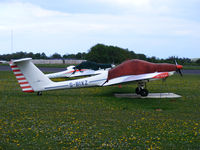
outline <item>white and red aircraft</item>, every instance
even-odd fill
[[[142,96],[147,96],[149,91],[145,88],[146,82],[159,79],[164,79],[172,75],[177,71],[181,74],[180,70],[183,68],[181,65],[167,64],[157,64],[144,61],[135,59],[136,60],[130,60],[126,61],[112,69],[102,71],[100,74],[89,77],[67,81],[55,82],[51,80],[32,63],[31,58],[23,58],[25,59],[13,60],[9,63],[21,87],[23,92],[37,92],[39,96],[43,93],[40,92],[44,91],[64,89],[77,88],[89,87],[93,87],[97,86],[98,87],[107,86],[124,83],[129,82],[135,82],[139,85],[136,89],[136,93]]]
[[[104,69],[96,70],[88,69],[74,70],[73,67],[75,66],[70,66],[64,71],[54,73],[46,74],[44,75],[51,79],[52,78],[61,78],[68,77],[66,78],[75,77],[88,76],[101,74],[104,70],[105,71]],[[107,70],[111,69],[109,68],[107,69],[105,70]]]
[[[88,76],[101,74],[103,72],[106,70],[109,70],[114,67],[114,65],[108,64],[98,64],[94,62],[86,61],[76,66],[71,66],[67,67],[65,71],[58,72],[54,73],[46,74],[44,75],[47,76],[49,78],[59,78],[68,77],[66,78],[75,77]]]
[[[76,66],[70,66],[66,68],[66,70],[54,73],[45,74],[45,76],[46,76],[51,79],[52,78],[65,78],[76,77],[89,76],[101,74],[101,72],[106,71],[104,70],[109,70],[114,67],[116,66],[112,64],[99,64],[94,62],[86,61]],[[9,64],[9,62],[7,61],[0,61],[0,65],[1,63],[4,64]]]
[[[9,62],[1,60],[0,59],[0,64],[7,64]]]

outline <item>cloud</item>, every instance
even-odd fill
[[[109,5],[114,6],[122,10],[126,13],[137,13],[149,15],[155,14],[153,15],[167,14],[171,12],[170,6],[173,1],[169,0],[95,0],[99,3],[104,3],[105,5]]]
[[[23,31],[31,30],[35,32],[44,32],[48,33],[57,34],[64,32],[69,32],[90,33],[99,33],[103,32],[112,34],[116,34],[118,33],[122,34],[131,33],[144,35],[155,34],[170,34],[169,30],[173,31],[181,27],[186,29],[188,31],[188,25],[184,26],[187,23],[183,20],[169,17],[158,16],[146,17],[142,15],[126,14],[119,15],[99,14],[78,14],[62,13],[58,11],[51,11],[29,3],[21,3],[0,3],[0,19],[5,21],[0,24],[0,31],[7,29],[8,30],[14,29],[14,30],[22,32]],[[137,6],[150,5],[151,0],[141,0],[140,2],[129,0],[117,0],[116,2],[120,4],[122,3],[128,5],[132,4]],[[192,32],[187,32],[188,34]]]
[[[17,29],[29,27],[33,27],[35,23],[35,25],[44,23],[45,22],[41,20],[46,20],[49,18],[63,17],[68,15],[66,13],[62,13],[57,11],[53,11],[42,9],[41,7],[27,3],[21,3],[18,2],[14,3],[0,3],[0,18],[2,21],[0,25],[3,26],[8,29],[15,28]]]
[[[114,4],[128,6],[137,6],[135,7],[149,6],[150,4],[150,0],[138,0],[140,1],[136,0],[101,0],[101,2],[104,2]]]
[[[96,43],[102,43],[120,46],[131,49],[157,49],[160,47],[166,47],[166,44],[174,43],[177,39],[188,38],[199,38],[200,32],[199,26],[200,26],[199,22],[189,20],[168,15],[162,15],[163,12],[155,15],[148,15],[148,12],[155,13],[152,8],[157,7],[157,12],[164,7],[168,7],[169,5],[164,6],[165,1],[155,0],[159,3],[155,4],[152,0],[143,0],[139,2],[134,0],[116,0],[116,4],[113,0],[103,1],[101,3],[113,5],[120,7],[127,8],[123,10],[130,11],[132,7],[137,8],[137,12],[112,14],[102,13],[71,13],[45,9],[42,7],[29,3],[18,2],[6,3],[0,3],[0,27],[0,39],[9,41],[10,30],[14,30],[14,40],[16,43],[14,46],[16,50],[27,49],[35,49],[39,50],[44,49],[53,49],[48,53],[52,54],[56,50],[63,55],[63,49],[72,49],[67,53],[77,53],[73,50],[81,51],[86,50]],[[9,44],[6,48],[5,43],[0,46],[1,49],[9,49]],[[141,8],[145,8],[146,13],[139,13]],[[154,53],[153,50],[150,52]],[[157,4],[161,3],[161,5]],[[101,0],[94,0],[99,1]]]

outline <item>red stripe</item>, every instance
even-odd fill
[[[20,85],[23,84],[30,84],[27,82],[23,82],[19,83]]]
[[[30,86],[29,86],[20,87],[23,89],[30,88],[33,88]]]
[[[89,70],[87,69],[83,69],[79,70],[74,71],[76,72],[83,71]],[[75,72],[73,71],[68,71],[70,72],[66,72],[66,74]]]
[[[13,72],[21,72],[18,68],[17,70],[13,70]]]
[[[18,81],[21,80],[26,80],[26,78],[24,76],[23,78],[19,78],[17,79]]]
[[[20,73],[21,74],[15,74],[15,76],[24,76],[24,75]]]
[[[31,93],[35,91],[33,90],[29,90],[25,91],[22,92],[24,92]]]
[[[15,66],[11,66],[11,68],[17,68],[19,66],[13,65]]]
[[[79,71],[85,71],[89,69],[87,69],[82,69]]]
[[[165,78],[169,76],[169,73],[167,72],[163,73],[161,73],[153,77],[154,78],[160,79]]]

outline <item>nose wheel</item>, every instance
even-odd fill
[[[148,96],[149,92],[148,91],[145,87],[146,87],[146,83],[144,82],[138,82],[138,86],[135,91],[136,93],[137,94],[143,96],[143,97]]]

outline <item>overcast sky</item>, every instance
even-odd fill
[[[187,57],[191,58],[200,57],[200,0],[59,0],[55,1],[51,0],[0,0],[0,54],[4,54],[22,51],[35,53],[40,52],[44,52],[48,55],[52,55],[56,52],[62,54],[66,54],[82,52],[86,52],[93,46],[98,43],[109,45],[117,46],[131,50],[137,53],[143,53],[149,56],[155,56],[161,58],[166,58],[170,56]],[[13,49],[11,45],[11,34],[13,30]]]

